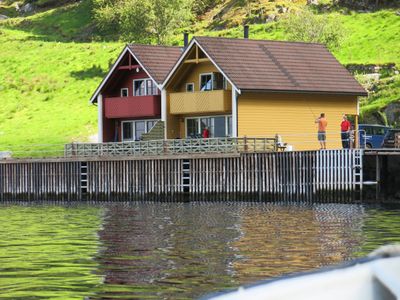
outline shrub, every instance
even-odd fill
[[[320,43],[324,44],[331,50],[338,48],[342,43],[344,36],[344,30],[338,18],[334,16],[318,15],[313,13],[309,10],[304,10],[299,12],[290,14],[288,18],[283,21],[283,26],[288,39],[294,41],[298,41]]]

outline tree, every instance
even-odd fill
[[[293,41],[299,41],[321,43],[325,44],[331,51],[339,47],[344,37],[344,30],[338,18],[314,14],[309,10],[305,10],[299,12],[290,14],[288,18],[283,21],[283,24],[287,38]]]
[[[151,32],[153,33],[156,40],[157,44],[165,44],[167,40],[177,28],[187,25],[190,20],[192,20],[193,15],[192,14],[191,7],[192,1],[188,0],[149,0],[151,9],[149,10],[152,12],[149,16],[150,18],[149,23]]]
[[[146,43],[153,42],[159,44],[165,44],[177,28],[184,26],[193,18],[191,7],[192,0],[98,0],[94,0],[94,17],[98,28],[105,32],[115,32],[121,34],[126,41]]]

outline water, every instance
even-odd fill
[[[89,205],[90,204],[72,204],[0,205],[0,299],[186,299],[276,276],[313,269],[338,263],[362,256],[381,245],[400,241],[400,210],[340,204],[305,205],[229,203],[145,203]]]

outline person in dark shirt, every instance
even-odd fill
[[[350,147],[350,139],[349,141],[350,135],[351,124],[348,120],[346,115],[344,115],[341,124],[341,135],[342,145],[344,149],[349,149]]]

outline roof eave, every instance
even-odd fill
[[[262,92],[283,93],[291,93],[312,94],[330,94],[330,95],[334,94],[339,95],[360,96],[368,96],[368,92],[355,92],[335,91],[321,91],[317,90],[313,91],[307,90],[295,90],[275,89],[256,89],[242,88],[241,91],[244,92]]]
[[[89,104],[91,104],[95,103],[96,100],[97,102],[97,97],[103,87],[107,82],[109,78],[113,73],[128,50],[129,46],[127,44],[121,52],[116,61],[111,68],[104,79],[101,82],[93,94],[90,99]]]

